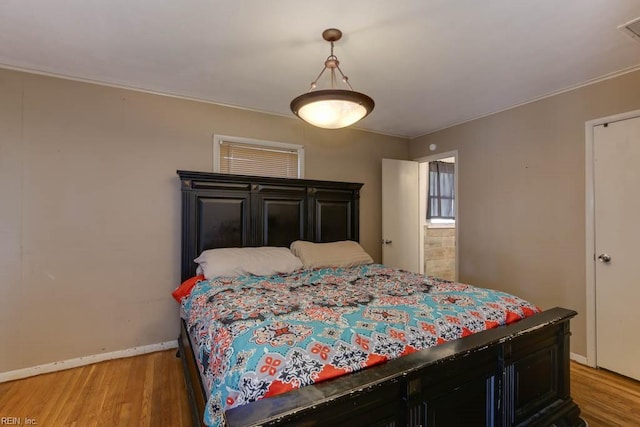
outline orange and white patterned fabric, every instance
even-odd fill
[[[507,293],[470,286],[373,264],[344,268],[328,268],[300,271],[288,275],[262,276],[245,276],[197,282],[188,296],[182,299],[182,307],[208,397],[204,422],[211,426],[224,425],[224,410],[321,381],[343,375],[477,332],[513,322],[539,312],[535,305]]]

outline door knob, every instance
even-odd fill
[[[382,239],[381,242],[383,244],[388,245],[392,243],[392,241],[390,240]]]
[[[611,260],[611,256],[607,254],[603,253],[604,254],[601,254],[596,258],[600,261],[604,263],[609,263]]]

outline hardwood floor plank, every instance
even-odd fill
[[[108,425],[119,426],[121,409],[126,400],[126,388],[127,376],[118,373],[121,372],[130,372],[132,364],[132,358],[128,358],[119,360],[117,365],[114,366],[114,369],[109,369],[110,373],[108,377],[107,392],[104,397],[101,409],[101,420],[104,420]]]
[[[184,427],[192,426],[180,359],[175,357],[175,349],[124,359],[114,360],[68,370],[0,384],[0,416],[32,418],[41,426],[161,426]],[[640,426],[640,382],[603,370],[597,370],[572,362],[571,367],[572,396],[581,409],[583,417],[591,427]]]
[[[141,414],[138,425],[141,427],[150,427],[152,414],[151,407],[152,391],[154,380],[154,369],[155,359],[151,354],[149,357],[149,361],[146,365],[144,373],[144,385],[142,391]]]
[[[47,400],[47,408],[41,412],[42,419],[47,419],[56,420],[62,413],[62,409],[68,406],[70,401],[74,397],[69,393],[60,392],[62,393],[56,393]],[[60,372],[59,380],[55,382],[57,388],[61,390],[65,390],[70,388],[74,388],[81,378],[81,372],[78,370],[68,370]]]
[[[136,357],[132,358],[132,364],[127,376],[127,380],[125,388],[125,395],[129,397],[125,411],[120,414],[126,417],[126,422],[119,425],[131,426],[133,427],[137,425],[137,420],[140,420],[142,408],[138,403],[138,401],[134,401],[130,396],[140,396],[143,391],[144,378],[140,373],[145,371],[145,365],[147,357]]]
[[[625,427],[640,426],[640,382],[602,369],[594,369],[571,361],[571,395],[580,408],[584,419],[588,422],[590,427],[608,427],[621,426]]]
[[[191,423],[186,392],[179,358],[175,358],[175,349],[124,359],[120,359],[0,384],[0,416],[34,419],[41,426],[80,426],[84,427],[99,426],[156,426],[189,427]]]

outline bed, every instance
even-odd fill
[[[579,409],[570,396],[569,371],[569,321],[577,313],[560,307],[537,313],[527,306],[528,313],[517,321],[443,342],[436,346],[417,351],[338,377],[237,406],[224,412],[224,421],[228,426],[313,425],[428,426],[477,425],[496,426],[533,425],[583,426]],[[206,249],[240,247],[288,247],[293,241],[330,242],[359,240],[359,194],[362,184],[322,181],[240,176],[183,171],[178,171],[182,188],[182,280],[196,276],[195,258]],[[179,345],[192,412],[194,425],[202,425],[209,397],[198,364],[199,350],[190,337],[183,312]],[[370,265],[339,272],[356,277],[378,277],[387,273],[384,266]],[[428,278],[424,283],[412,275],[417,294],[455,285]],[[331,271],[329,277],[342,277]]]

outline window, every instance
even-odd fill
[[[291,178],[303,178],[304,172],[304,147],[300,145],[257,140],[219,135],[214,135],[214,172],[244,175],[252,175]]]
[[[455,221],[455,163],[441,161],[429,162],[428,182],[427,219],[432,224],[453,224]]]

